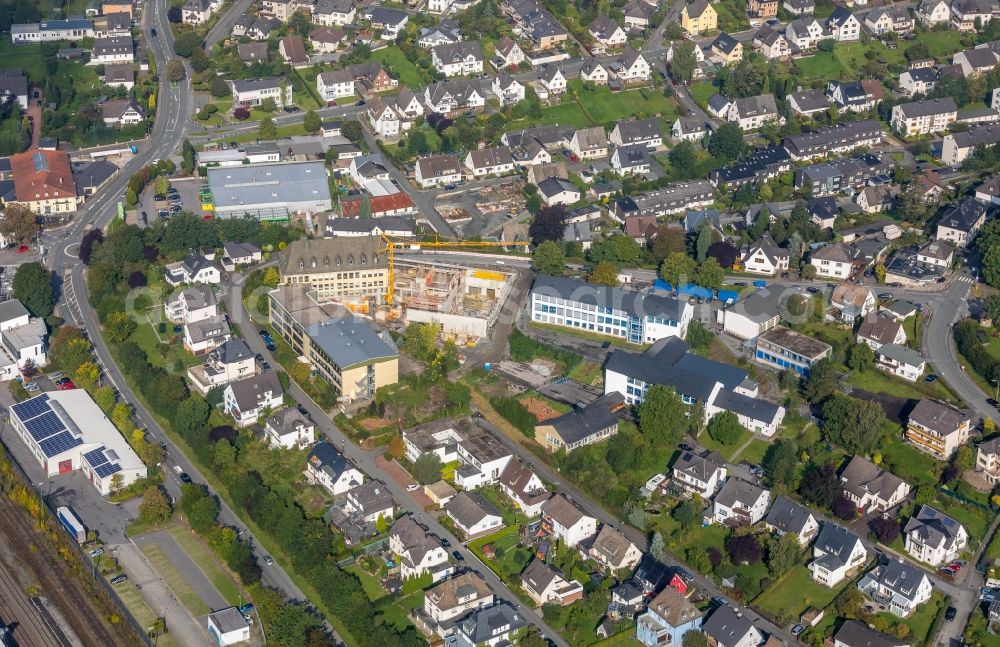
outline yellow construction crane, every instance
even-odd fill
[[[388,257],[388,268],[389,272],[388,283],[385,300],[386,305],[392,306],[393,302],[395,285],[394,251],[397,246],[415,247],[419,248],[430,247],[502,247],[516,246],[530,247],[530,241],[501,242],[487,241],[458,241],[437,239],[433,241],[393,240],[384,234],[380,234],[383,245],[379,247],[378,254],[386,253]]]

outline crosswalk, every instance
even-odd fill
[[[975,280],[971,277],[963,275],[956,278],[956,281],[961,283],[974,284]]]

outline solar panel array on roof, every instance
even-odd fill
[[[82,438],[72,436],[69,432],[64,430],[40,442],[39,447],[47,457],[53,457],[77,446],[83,444]]]
[[[47,394],[42,394],[39,396],[15,405],[12,408],[17,415],[19,419],[23,421],[37,416],[51,409],[47,403],[49,398]]]
[[[95,471],[100,478],[104,478],[110,475],[118,472],[122,470],[121,466],[117,463],[106,463],[95,468]]]
[[[40,151],[35,153],[32,159],[35,171],[37,172],[48,171],[49,167],[48,160],[44,153]]]
[[[38,443],[41,450],[47,457],[51,457],[83,444],[82,434],[77,426],[71,422],[69,427],[56,413],[57,409],[65,415],[65,411],[57,402],[50,400],[46,393],[16,405],[12,409],[33,439]],[[65,420],[71,420],[67,414]]]
[[[104,452],[104,448],[103,446],[83,454],[84,459],[93,467],[95,468],[103,464],[109,462]]]

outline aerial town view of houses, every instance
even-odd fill
[[[372,647],[1000,647],[1000,1],[987,0],[0,0],[0,526],[0,645]]]

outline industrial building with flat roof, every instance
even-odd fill
[[[378,331],[368,322],[341,306],[331,304],[321,305],[312,298],[306,285],[283,285],[270,292],[269,322],[278,334],[289,343],[296,354],[305,358],[320,375],[338,390],[343,401],[372,398],[378,388],[396,383],[398,379],[398,350],[386,333]]]
[[[830,355],[833,348],[828,344],[792,330],[783,326],[777,326],[760,334],[757,338],[755,358],[759,362],[782,369],[791,369],[802,375],[808,375],[811,368],[815,363]]]
[[[332,203],[327,171],[323,162],[293,162],[213,168],[208,168],[208,180],[216,215],[221,218],[229,218],[250,216],[259,220],[284,221],[294,214],[317,213],[332,210]]]
[[[148,475],[146,467],[122,435],[86,392],[81,389],[47,392],[10,407],[10,423],[39,462],[49,478],[79,469],[102,495],[111,494],[114,488],[123,488]],[[114,483],[119,475],[120,482]]]

